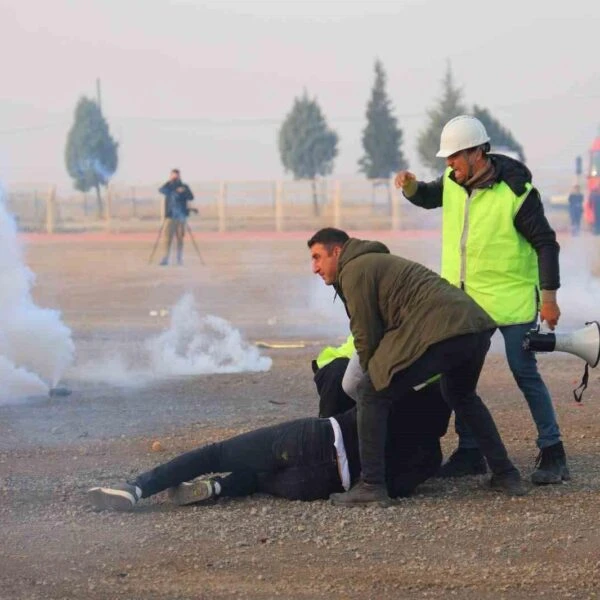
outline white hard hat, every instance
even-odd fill
[[[462,150],[479,146],[484,144],[490,140],[483,124],[475,117],[468,115],[460,115],[450,120],[444,127],[441,134],[440,143],[440,149],[436,155],[437,157],[446,158],[451,155]]]

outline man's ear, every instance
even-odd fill
[[[337,258],[339,258],[340,252],[341,254],[342,247],[338,245],[334,247],[334,256]]]

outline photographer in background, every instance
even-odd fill
[[[164,209],[166,230],[165,254],[160,263],[161,267],[169,264],[170,251],[173,239],[175,236],[177,241],[177,264],[182,265],[183,246],[185,231],[189,214],[191,212],[198,213],[197,209],[190,208],[187,204],[195,198],[194,197],[188,185],[181,182],[180,171],[177,169],[173,169],[168,180],[158,191],[165,196],[165,211]]]

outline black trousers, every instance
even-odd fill
[[[314,500],[328,497],[332,493],[343,490],[337,468],[333,430],[329,419],[305,418],[263,428],[236,436],[227,440],[195,449],[138,476],[133,483],[142,489],[142,497],[147,497],[202,475],[217,473],[231,473],[226,477],[220,479],[222,496],[242,496],[262,492],[295,500]]]
[[[490,343],[492,330],[480,333],[457,336],[433,345],[409,367],[395,374],[389,387],[376,392],[367,373],[359,384],[358,423],[359,446],[363,480],[368,483],[385,484],[385,449],[387,424],[391,403],[395,400],[401,401],[408,389],[441,372],[441,391],[443,398],[472,431],[493,473],[504,473],[516,469],[509,458],[491,415],[476,392],[476,387]]]

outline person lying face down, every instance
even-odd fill
[[[361,471],[358,448],[356,407],[329,418],[311,417],[293,420],[241,434],[223,441],[199,447],[139,475],[135,479],[110,487],[95,487],[88,491],[88,499],[96,509],[131,510],[139,501],[165,490],[174,503],[184,505],[224,497],[240,497],[259,492],[293,500],[309,501],[328,498],[330,494],[348,489],[357,481]],[[388,422],[387,463],[386,481],[390,498],[409,496],[418,485],[436,473],[441,463],[442,457],[439,439],[446,433],[450,412],[440,393],[439,381],[435,381],[418,390],[411,390],[402,401],[395,402]],[[215,473],[227,473],[223,475],[203,477]]]

